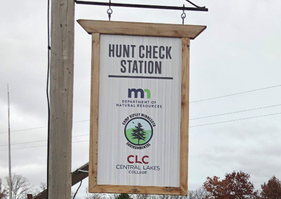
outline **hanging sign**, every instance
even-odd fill
[[[80,20],[79,22],[86,31],[92,34],[93,51],[92,58],[92,82],[91,105],[89,183],[89,192],[126,193],[167,194],[187,195],[188,161],[188,128],[189,74],[189,40],[194,38],[207,27],[203,26],[191,26],[111,22]]]

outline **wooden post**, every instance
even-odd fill
[[[31,194],[27,194],[27,199],[33,199],[33,195]]]
[[[71,148],[73,104],[73,71],[74,49],[74,0],[52,0],[51,5],[51,58],[50,81],[50,122],[49,167],[48,199],[71,199]]]

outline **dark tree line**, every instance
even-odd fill
[[[188,196],[180,196],[158,195],[132,194],[88,194],[87,199],[101,199],[105,198],[120,199],[250,199],[248,198],[257,199],[281,199],[281,182],[278,178],[274,176],[265,183],[261,184],[261,190],[259,191],[255,190],[253,184],[250,180],[250,175],[241,171],[239,172],[234,171],[231,173],[227,173],[223,179],[216,176],[208,177],[200,189],[188,192]],[[31,186],[26,178],[20,175],[12,174],[12,191],[13,199],[26,199],[26,195],[29,193],[33,193],[35,195],[47,187],[43,183],[35,190]],[[0,199],[8,199],[8,186],[9,180],[10,179],[6,178],[4,183],[0,177]]]
[[[237,172],[233,171],[232,173],[226,173],[225,178],[220,180],[220,178],[216,176],[212,177],[213,178],[208,177],[203,186],[207,192],[205,199],[244,199],[248,198],[259,199],[281,199],[281,184],[280,180],[273,176],[268,182],[261,185],[261,192],[254,190],[254,186],[250,180],[250,175],[241,171]]]
[[[253,184],[250,180],[250,175],[241,171],[237,172],[233,171],[234,172],[225,174],[225,178],[221,179],[216,176],[212,177],[208,177],[201,188],[197,190],[193,191],[189,191],[188,196],[178,196],[160,195],[156,196],[148,195],[129,195],[127,194],[117,195],[116,198],[121,199],[250,199],[248,198],[257,199],[281,199],[281,183],[279,179],[274,176],[266,183],[261,186],[261,191],[256,191]]]

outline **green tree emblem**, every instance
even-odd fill
[[[146,137],[145,138],[146,133],[142,127],[142,124],[138,122],[137,127],[136,125],[134,129],[132,129],[132,139],[137,139],[138,141],[138,146],[141,139],[142,140],[144,141]]]

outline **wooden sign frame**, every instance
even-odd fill
[[[87,20],[78,20],[78,22],[88,33],[92,35],[92,61],[91,84],[91,100],[90,123],[90,150],[89,155],[90,159],[89,164],[89,192],[98,193],[120,193],[143,194],[156,194],[179,195],[187,195],[188,189],[188,153],[189,131],[189,54],[190,39],[194,39],[202,32],[206,29],[206,26],[184,25],[159,24],[145,23],[115,22]],[[182,71],[181,94],[181,120],[180,127],[181,131],[180,144],[180,187],[163,187],[141,186],[133,186],[99,185],[97,181],[98,140],[99,103],[99,85],[100,63],[100,34],[149,36],[166,37],[182,38]]]

